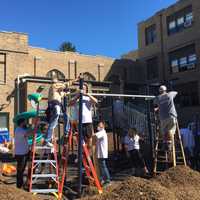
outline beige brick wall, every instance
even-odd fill
[[[100,75],[101,81],[104,80],[114,61],[114,59],[106,57],[100,56],[92,56],[69,52],[63,52],[53,51],[41,48],[33,47],[29,46],[28,41],[28,36],[27,34],[11,32],[0,32],[0,53],[6,53],[6,84],[0,84],[0,89],[1,93],[0,98],[0,106],[3,107],[0,112],[10,112],[10,132],[13,133],[13,125],[12,120],[14,116],[14,97],[16,93],[15,83],[14,82],[18,75],[24,74],[26,73],[32,76],[34,75],[34,57],[41,58],[36,60],[36,76],[46,76],[47,72],[55,68],[65,74],[66,78],[68,78],[68,63],[71,59],[77,62],[77,76],[81,73],[87,72],[91,73],[98,81],[98,66],[99,64],[103,65],[100,70]],[[71,77],[69,78],[74,78],[74,67],[75,66],[71,65]],[[33,92],[35,86],[28,89]],[[11,96],[10,100],[8,102],[8,96]]]

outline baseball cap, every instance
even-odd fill
[[[162,92],[167,91],[167,87],[165,85],[161,85],[159,88],[159,92]]]

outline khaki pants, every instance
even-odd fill
[[[161,120],[161,127],[163,135],[163,141],[166,143],[172,143],[173,139],[174,141],[174,137],[176,130],[176,118],[170,117],[172,118],[168,118],[164,120]]]

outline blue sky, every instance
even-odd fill
[[[6,0],[1,2],[0,23],[0,30],[22,32],[29,33],[29,44],[32,46],[36,46],[56,50],[63,41],[71,41],[76,47],[78,51],[85,54],[98,55],[103,55],[116,58],[129,51],[137,48],[137,23],[149,17],[159,10],[173,4],[177,0]]]

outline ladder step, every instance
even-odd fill
[[[172,163],[174,161],[169,161],[161,160],[157,160],[158,163]]]
[[[56,163],[56,161],[54,160],[34,160],[34,163]]]
[[[52,150],[53,148],[54,147],[42,146],[35,146],[35,149],[39,150],[37,149],[48,150]]]
[[[53,193],[58,192],[58,189],[32,189],[31,192],[34,193]]]
[[[56,178],[56,174],[33,174],[33,176],[31,177],[36,178],[50,178],[48,177]]]

